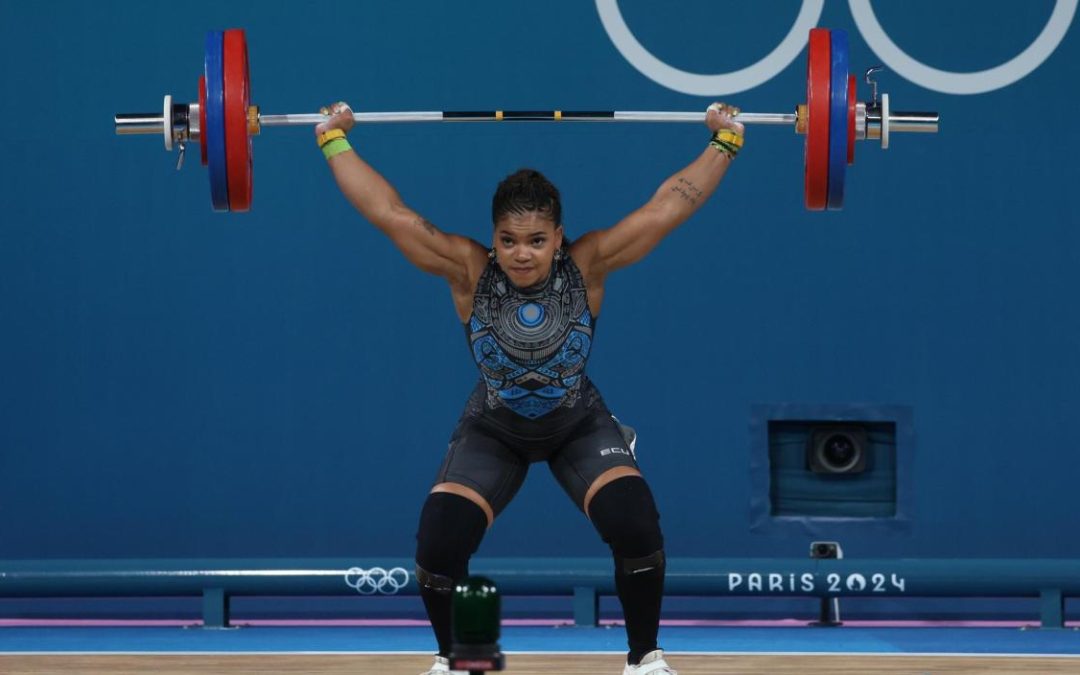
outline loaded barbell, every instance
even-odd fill
[[[165,94],[162,113],[118,113],[114,119],[116,134],[162,134],[166,151],[179,147],[178,169],[182,166],[187,142],[199,141],[202,165],[207,165],[214,211],[249,211],[253,194],[252,136],[260,134],[262,127],[315,125],[327,118],[320,114],[264,114],[251,103],[250,68],[244,30],[209,31],[205,44],[203,76],[199,80],[198,103],[180,104]],[[809,35],[806,103],[797,106],[794,113],[738,113],[737,120],[745,124],[789,125],[805,137],[804,190],[806,207],[811,210],[842,209],[847,165],[853,164],[856,140],[879,140],[883,149],[888,148],[892,132],[937,132],[940,118],[937,112],[903,112],[891,110],[888,94],[878,96],[876,83],[871,77],[880,67],[869,68],[864,75],[872,93],[870,102],[856,101],[856,78],[850,72],[847,32],[814,27]],[[532,121],[703,122],[704,112],[614,111],[457,111],[365,112],[353,113],[357,123]]]

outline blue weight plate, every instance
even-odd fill
[[[212,207],[214,211],[229,211],[228,178],[226,155],[223,60],[223,33],[219,31],[208,31],[206,39],[205,55],[206,105],[206,133],[209,177],[211,191]]]
[[[829,162],[827,209],[836,210],[843,208],[845,177],[848,154],[849,45],[846,31],[834,29],[831,33],[831,64]]]

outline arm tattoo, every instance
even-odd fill
[[[682,199],[686,201],[692,206],[696,206],[701,198],[703,193],[701,189],[697,188],[692,182],[679,176],[675,185],[672,186],[671,191],[677,193]]]
[[[418,216],[415,224],[425,229],[430,235],[435,236],[438,231],[436,227],[429,221],[425,218]]]

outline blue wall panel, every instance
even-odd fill
[[[361,110],[536,108],[700,110],[719,97],[749,110],[786,112],[804,98],[805,54],[750,91],[689,96],[650,80],[628,63],[608,39],[594,2],[388,2],[136,4],[107,2],[0,2],[0,337],[0,558],[349,556],[410,555],[416,515],[475,374],[444,283],[414,270],[338,194],[306,129],[267,129],[255,142],[255,202],[250,214],[212,214],[205,173],[191,158],[179,174],[157,139],[114,137],[112,114],[158,108],[163,93],[194,101],[206,29],[247,28],[255,101],[266,113],[305,112],[342,97]],[[884,534],[826,526],[850,556],[1080,556],[1080,539],[1071,537],[1080,374],[1076,200],[1080,56],[1075,24],[1038,67],[1011,85],[974,95],[946,94],[888,71],[880,79],[895,108],[940,110],[943,130],[936,137],[897,135],[885,153],[868,142],[858,146],[843,213],[802,211],[802,142],[786,129],[752,128],[745,151],[713,200],[644,262],[611,278],[590,371],[614,410],[638,429],[640,461],[655,486],[673,556],[802,556],[806,540],[751,531],[750,422],[753,405],[898,405],[912,409],[918,458],[911,470],[911,529]],[[526,164],[546,172],[562,190],[569,235],[612,225],[701,150],[708,133],[696,126],[445,125],[358,128],[352,141],[418,211],[443,228],[487,241],[490,194],[499,178]],[[739,70],[768,54],[790,28],[799,3],[624,2],[623,15],[642,44],[675,68],[713,73]],[[1040,34],[1056,2],[912,1],[872,7],[893,41],[912,56],[941,70],[987,70],[1023,51]],[[604,547],[540,465],[482,547],[483,555],[602,555]],[[857,68],[880,62],[843,1],[827,0],[818,24],[848,30]]]

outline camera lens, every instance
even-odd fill
[[[860,450],[854,439],[848,433],[837,432],[830,435],[819,445],[818,454],[819,461],[829,471],[839,473],[849,471],[859,460]]]
[[[829,464],[836,466],[843,466],[849,463],[855,454],[855,446],[851,439],[846,435],[837,434],[828,438],[825,444],[824,452],[825,458]]]
[[[807,440],[807,467],[812,471],[820,474],[853,475],[864,473],[867,469],[867,445],[868,441],[865,430],[857,427],[825,427],[813,431]]]

